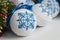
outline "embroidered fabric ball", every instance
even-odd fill
[[[36,25],[45,26],[45,24],[46,24],[52,20],[52,18],[56,17],[58,15],[59,11],[59,4],[55,1],[57,0],[43,0],[42,3],[39,3],[35,5],[32,7],[33,11],[36,15],[37,19],[38,23],[37,21],[38,24]]]
[[[37,20],[37,25],[42,26],[44,26],[52,20],[52,16],[46,12],[45,5],[43,4],[37,4],[33,6],[32,9],[36,16]]]
[[[57,1],[55,0],[46,0],[45,2],[45,0],[42,2],[45,6],[45,11],[46,9],[45,13],[46,12],[51,15],[52,15],[52,18],[56,17],[58,15],[59,11],[59,5]]]
[[[12,16],[10,21],[10,25],[12,30],[16,35],[21,36],[27,36],[31,34],[35,29],[36,27],[36,22],[37,24],[36,19],[36,18],[33,12],[29,10],[25,9],[18,9],[20,10],[16,10]]]

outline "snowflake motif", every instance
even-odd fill
[[[18,28],[26,28],[27,31],[29,27],[30,28],[34,29],[35,19],[34,20],[34,15],[32,13],[28,13],[27,11],[24,13],[18,13],[19,18],[18,16],[19,19],[17,20],[19,23]]]
[[[42,9],[42,12],[47,12],[49,17],[49,15],[51,15],[59,10],[59,6],[56,2],[56,0],[48,0],[46,4],[47,5],[42,5],[42,3],[39,7],[43,8]]]

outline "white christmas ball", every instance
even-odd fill
[[[37,4],[33,6],[32,9],[36,16],[37,20],[37,25],[42,26],[44,26],[52,20],[52,19],[51,15],[44,11],[47,9],[43,9],[46,7],[42,4]]]
[[[52,18],[55,18],[59,13],[59,3],[55,0],[43,0],[42,5],[43,3],[46,7],[48,11],[46,12],[49,12],[52,16]]]
[[[32,32],[33,34],[33,32],[36,28],[37,24],[36,26],[37,23],[35,15],[32,11],[25,9],[18,9],[20,10],[16,10],[12,16],[10,20],[10,25],[12,30],[16,35],[21,36],[27,36],[31,34]]]

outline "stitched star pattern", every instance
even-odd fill
[[[57,0],[48,0],[46,4],[43,5],[42,3],[39,7],[43,8],[42,9],[42,12],[47,12],[48,14],[48,16],[54,14],[54,13],[59,11],[59,6],[56,1]]]
[[[26,28],[27,31],[30,27],[31,28],[34,29],[34,25],[36,20],[35,21],[33,13],[28,13],[27,11],[24,13],[18,13],[18,18],[20,19],[16,20],[19,22],[18,28],[22,29],[20,28]]]

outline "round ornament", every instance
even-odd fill
[[[36,18],[33,12],[27,9],[18,9],[20,10],[16,10],[12,16],[10,20],[10,25],[12,30],[16,35],[21,36],[27,36],[31,34],[36,28],[36,23],[37,25]]]
[[[59,8],[59,2],[58,4],[57,0],[46,0],[45,2],[45,0],[42,2],[45,6],[46,10],[46,12],[50,13],[48,14],[51,14],[52,18],[55,18],[58,14],[60,9]],[[47,10],[48,10],[49,11],[47,11]]]
[[[37,20],[37,25],[42,26],[44,26],[52,20],[52,17],[50,13],[49,15],[46,11],[44,4],[39,4],[41,3],[34,5],[32,8],[32,9],[36,16]]]

